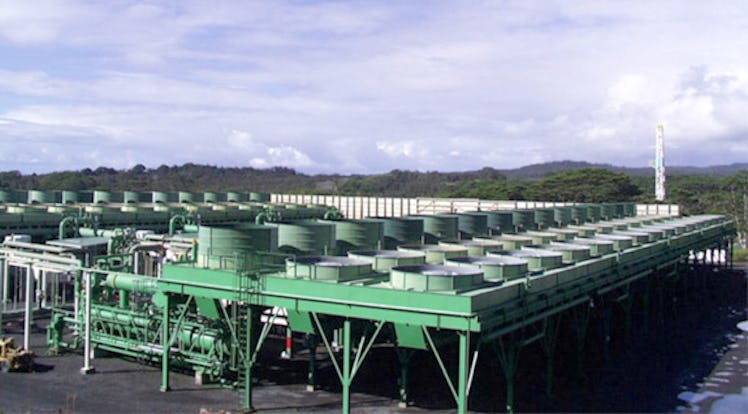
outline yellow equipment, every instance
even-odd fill
[[[22,347],[15,347],[14,345],[13,338],[7,338],[3,339],[0,339],[0,371],[4,372],[25,370],[31,372],[33,367],[33,354]]]

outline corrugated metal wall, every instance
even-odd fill
[[[575,203],[530,201],[488,200],[452,198],[425,198],[373,197],[325,195],[271,194],[271,202],[281,203],[318,204],[335,207],[349,219],[359,219],[369,217],[395,217],[419,214],[433,214],[478,211],[505,210],[535,208],[543,208],[570,205]],[[679,206],[662,204],[638,204],[637,209],[637,215],[675,216],[679,215]]]

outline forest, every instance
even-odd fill
[[[179,166],[160,166],[152,169],[139,164],[129,170],[117,170],[105,167],[40,174],[22,174],[17,171],[0,172],[0,189],[143,191],[240,191],[377,196],[478,198],[484,199],[589,202],[628,201],[642,203],[654,203],[654,177],[651,169],[631,169],[578,162],[565,161],[528,166],[512,170],[500,170],[488,167],[468,172],[425,172],[394,170],[384,174],[364,175],[308,175],[283,167],[264,169],[208,166],[189,163]],[[708,213],[723,214],[735,219],[745,241],[748,204],[748,164],[736,164],[729,166],[702,168],[672,168],[667,180],[667,203],[680,204],[683,215]]]

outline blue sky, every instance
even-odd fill
[[[0,0],[0,170],[43,172],[103,166],[125,169],[140,163],[152,167],[190,162],[215,165],[266,167],[282,165],[306,172],[371,173],[395,169],[458,171],[484,167],[512,168],[533,163],[568,159],[645,167],[653,157],[656,125],[665,124],[666,164],[703,166],[748,161],[748,8],[743,1],[353,1],[164,1]]]

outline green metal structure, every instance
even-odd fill
[[[19,278],[26,278],[27,291],[37,283],[46,284],[38,272],[65,274],[73,284],[73,302],[53,304],[48,336],[50,350],[57,352],[84,347],[84,372],[92,372],[91,351],[97,348],[161,365],[161,390],[169,391],[173,369],[191,370],[200,381],[211,381],[240,389],[242,407],[252,409],[253,371],[264,343],[280,318],[295,335],[304,335],[310,352],[309,389],[316,387],[316,347],[323,346],[342,387],[342,412],[350,412],[351,387],[374,345],[387,343],[397,351],[401,374],[397,379],[402,405],[409,404],[409,361],[416,351],[432,354],[460,413],[466,413],[479,359],[495,357],[500,363],[506,384],[506,411],[514,411],[514,383],[521,349],[540,341],[547,357],[547,392],[552,389],[555,345],[559,334],[559,317],[571,317],[579,343],[584,345],[590,303],[610,296],[631,305],[632,286],[664,274],[671,275],[696,252],[727,250],[735,231],[734,224],[720,215],[656,219],[635,217],[627,204],[586,205],[582,208],[517,210],[508,215],[472,214],[463,231],[475,231],[475,218],[500,230],[511,216],[514,229],[549,229],[470,243],[457,243],[458,216],[391,218],[347,222],[323,206],[265,204],[255,209],[230,208],[240,197],[205,193],[204,198],[227,209],[200,208],[182,213],[194,218],[197,234],[155,234],[139,239],[99,227],[103,223],[121,223],[113,218],[84,221],[57,216],[54,236],[92,227],[91,234],[122,238],[117,247],[97,257],[86,253],[81,246],[54,246],[36,243],[7,242],[0,247],[5,282],[12,267]],[[587,226],[586,218],[598,215],[615,221],[563,232],[547,228],[568,223]],[[169,194],[153,194],[152,202],[169,206]],[[456,366],[448,366],[445,354],[451,348],[457,354]],[[349,256],[333,256],[342,240]],[[426,233],[433,244],[413,244]],[[182,194],[182,203],[191,205],[195,198]],[[583,367],[582,345],[576,358]],[[376,250],[382,243],[391,250]],[[11,220],[0,225],[19,225]],[[485,246],[502,246],[488,251]]]

